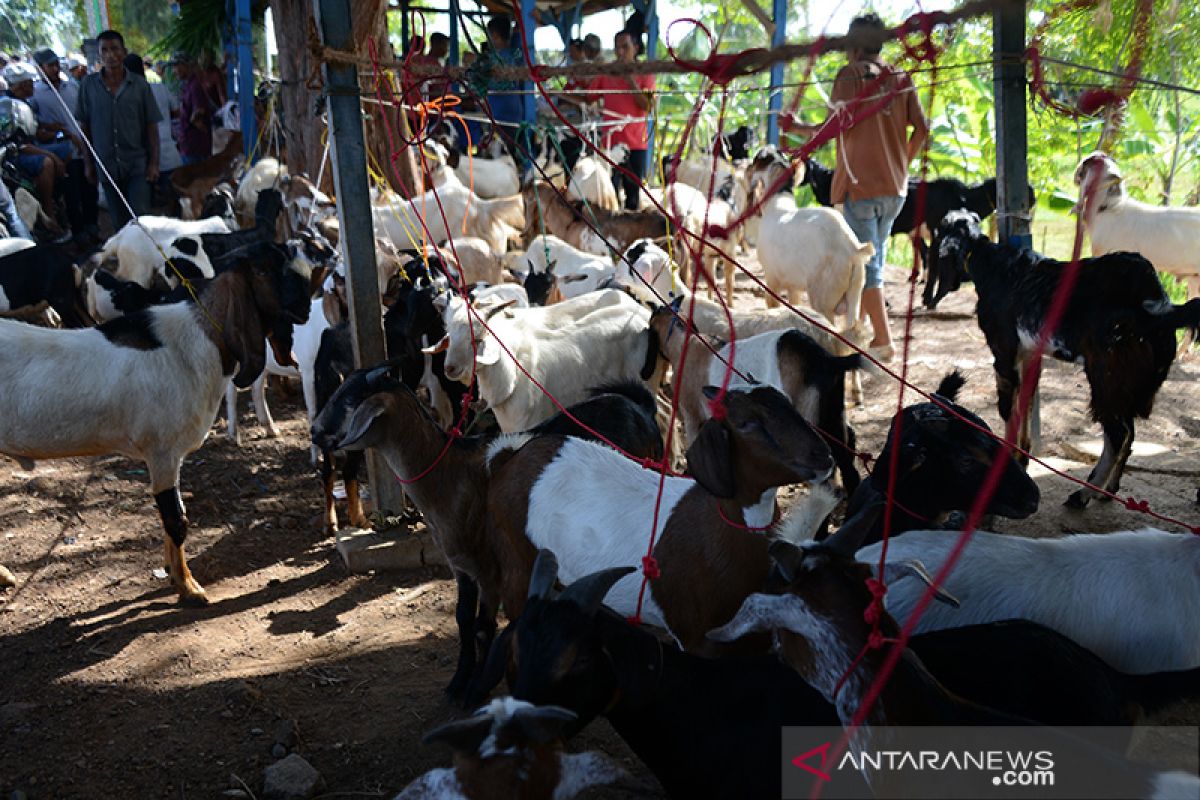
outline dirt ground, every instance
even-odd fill
[[[441,700],[456,653],[452,584],[443,568],[363,575],[347,574],[319,526],[319,488],[308,460],[306,428],[298,395],[272,391],[271,402],[285,435],[267,440],[242,395],[245,446],[236,448],[223,437],[224,422],[184,466],[182,484],[193,527],[189,541],[192,569],[215,602],[204,610],[181,608],[160,567],[162,536],[143,465],[118,457],[45,462],[29,473],[9,461],[0,462],[0,562],[16,574],[17,586],[0,594],[0,797],[19,791],[29,798],[210,798],[239,787],[257,793],[276,740],[285,740],[323,774],[325,797],[389,797],[423,771],[449,763],[447,753],[418,742],[424,731],[458,713]],[[1170,516],[1197,523],[1199,404],[1191,392],[1200,364],[1195,358],[1177,363],[1159,395],[1154,419],[1139,428],[1139,444],[1122,489]],[[972,317],[974,296],[970,288],[946,300],[937,314],[915,314],[910,379],[929,389],[953,366],[970,380],[960,400],[997,427],[994,384],[985,342]],[[1087,385],[1079,368],[1054,362],[1045,373],[1042,411],[1044,451],[1074,475],[1087,475],[1079,447],[1100,434],[1086,416]],[[1140,527],[1152,522],[1115,504],[1096,504],[1080,514],[1061,507],[1072,486],[1058,477],[1039,474],[1043,508],[1028,521],[1001,521],[998,530],[1031,536]],[[878,452],[898,395],[890,379],[866,378],[868,403],[850,413],[863,448]],[[650,776],[602,721],[573,743],[572,748],[602,748],[616,757],[648,785],[643,791],[595,790],[589,797],[658,796]],[[896,332],[901,332],[908,287],[894,269],[888,293]],[[1198,725],[1200,705],[1180,704],[1155,721]],[[759,302],[743,292],[738,304]]]

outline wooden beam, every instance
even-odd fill
[[[764,27],[769,37],[773,38],[776,30],[776,23],[768,13],[754,0],[741,0],[742,3],[750,12]]]

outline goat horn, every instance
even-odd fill
[[[559,599],[574,603],[589,615],[594,615],[608,593],[615,583],[624,577],[636,571],[635,566],[612,568],[593,573],[577,580],[565,589]]]
[[[516,299],[512,299],[486,309],[482,313],[484,323],[487,322],[499,313],[514,305],[517,301]]]
[[[545,598],[548,594],[557,579],[558,571],[558,563],[553,551],[543,548],[538,550],[532,571],[527,598],[529,600]]]
[[[823,542],[823,547],[845,557],[853,558],[877,520],[887,501],[886,496],[879,495],[852,518],[844,522],[840,529]]]

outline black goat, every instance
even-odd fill
[[[255,207],[255,227],[226,233],[199,233],[200,245],[213,263],[233,252],[261,241],[275,241],[277,220],[284,206],[282,195],[277,189],[267,188],[259,193]],[[173,244],[177,249],[181,240],[194,237],[178,237]]]
[[[718,151],[718,155],[732,162],[748,161],[751,156],[751,150],[756,142],[757,136],[754,129],[742,124],[732,133],[723,133],[716,141],[714,145]]]
[[[535,703],[554,703],[574,711],[580,718],[567,732],[572,735],[603,714],[673,797],[779,797],[778,730],[783,725],[830,725],[836,710],[794,672],[785,668],[774,655],[713,659],[686,654],[600,605],[606,593],[630,568],[607,570],[581,578],[558,594],[552,588],[557,578],[557,561],[549,550],[540,550],[524,610],[496,641],[481,681],[489,690],[507,669],[512,696]],[[1139,710],[1148,713],[1195,691],[1198,671],[1126,677],[1071,640],[1032,622],[1014,621],[971,626],[911,637],[910,647],[948,689],[975,702],[1047,724],[1126,726],[1136,723]],[[1096,739],[1123,751],[1128,732],[1102,731]],[[1037,675],[1036,681],[1019,680],[1021,675]]]
[[[909,177],[904,203],[890,230],[890,235],[909,234],[916,244],[921,261],[925,268],[925,288],[923,294],[923,305],[933,310],[943,297],[959,287],[962,277],[955,274],[940,274],[931,267],[923,226],[932,233],[950,211],[966,209],[973,212],[982,220],[992,214],[997,206],[997,182],[994,176],[972,186],[954,178],[938,178],[924,182],[925,193],[922,219],[917,220],[917,210],[922,184],[919,178]],[[842,200],[831,198],[834,171],[814,160],[806,159],[804,177],[800,184],[810,186],[818,203],[830,207]],[[1034,190],[1029,187],[1028,200],[1031,208],[1037,199]]]
[[[552,264],[546,270],[539,272],[530,269],[524,281],[523,285],[531,305],[544,306],[548,304],[557,287],[557,277],[554,273]]]
[[[0,311],[6,316],[46,304],[58,314],[65,328],[79,328],[94,325],[80,291],[80,272],[70,257],[60,248],[49,245],[38,245],[0,257]]]
[[[1175,330],[1182,328],[1200,329],[1200,298],[1178,307],[1169,302],[1152,264],[1139,254],[1122,252],[1080,260],[1078,279],[1058,329],[1053,332],[1048,349],[1051,356],[1069,362],[1082,361],[1091,392],[1090,412],[1103,429],[1105,449],[1087,481],[1109,492],[1116,492],[1134,440],[1134,417],[1149,418],[1156,393],[1167,376],[1176,354]],[[978,292],[977,317],[994,358],[1000,415],[1009,421],[1025,367],[1056,292],[1066,264],[1027,250],[992,243],[980,230],[977,215],[960,210],[947,215],[935,236],[932,258],[970,271]],[[1068,497],[1067,506],[1082,509],[1097,493],[1084,487]],[[1022,421],[1018,444],[1024,451],[1031,448],[1030,421],[1035,408]]]
[[[1001,448],[995,439],[967,424],[932,401],[907,406],[901,413],[901,438],[895,494],[897,503],[892,510],[890,535],[897,535],[909,530],[937,528],[947,512],[968,510]],[[987,513],[1022,520],[1036,511],[1040,496],[1038,488],[1014,459],[1009,458],[995,493],[988,506]],[[894,443],[895,424],[893,420],[886,444],[875,461],[871,475],[852,493],[845,517],[849,520],[875,499],[886,494]],[[938,399],[985,430],[991,430],[982,419],[955,402],[958,392],[966,381],[956,370],[943,378],[935,393]],[[863,543],[870,544],[880,541],[884,532],[881,519],[876,521]]]

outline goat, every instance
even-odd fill
[[[1200,596],[1195,579],[1200,567],[1200,537],[1148,529],[1104,534],[1078,534],[1056,538],[1034,539],[976,531],[944,586],[961,601],[961,608],[949,614],[932,606],[918,623],[918,632],[1014,618],[1028,619],[1051,628],[1079,643],[1119,670],[1135,674],[1200,667]],[[956,539],[940,531],[911,531],[889,544],[888,562],[918,559],[936,571],[941,567]],[[904,580],[889,586],[887,606],[897,618],[907,618],[921,593],[916,585]],[[868,563],[878,563],[881,544],[865,547],[858,556]]]
[[[826,480],[833,464],[827,445],[782,395],[771,387],[731,390],[725,396],[726,416],[706,422],[687,454],[692,478],[661,477],[608,448],[576,439],[539,437],[515,452],[493,460],[488,492],[489,539],[503,545],[504,606],[510,617],[520,615],[536,548],[553,549],[563,566],[565,580],[573,580],[599,567],[641,564],[651,532],[655,535],[654,557],[661,567],[661,576],[651,581],[641,611],[647,622],[667,628],[684,649],[706,651],[705,631],[731,617],[743,597],[760,587],[767,576],[766,537],[744,528],[765,528],[774,521],[776,488],[795,483]],[[632,616],[638,607],[640,581],[632,578],[620,582],[609,599],[618,612]],[[706,396],[715,397],[716,389],[708,386]]]
[[[523,280],[528,281],[531,276],[551,273],[556,280],[562,298],[571,298],[603,288],[614,278],[616,271],[610,259],[582,251],[552,235],[541,235],[534,238],[528,247],[524,256],[524,262],[529,268]]]
[[[495,699],[466,719],[446,723],[426,734],[421,741],[427,744],[437,742],[448,744],[454,750],[454,766],[447,769],[433,769],[413,782],[393,800],[568,800],[590,787],[612,783],[628,776],[619,766],[602,753],[565,754],[561,748],[561,730],[577,718],[572,711],[552,706],[537,706],[509,697]]]
[[[322,221],[336,216],[336,206],[332,199],[322,191],[303,174],[285,176],[280,182],[289,228],[289,235],[293,235]]]
[[[1067,362],[1081,362],[1091,390],[1091,417],[1102,425],[1105,447],[1087,482],[1114,493],[1133,445],[1135,417],[1149,418],[1156,393],[1169,372],[1175,356],[1175,329],[1200,327],[1200,298],[1180,307],[1170,304],[1151,263],[1134,253],[1116,253],[1080,261],[1079,276],[1059,326],[1048,345],[1049,354]],[[937,232],[931,258],[946,259],[968,266],[976,285],[978,322],[994,357],[1000,416],[1008,422],[1026,366],[1060,282],[1065,263],[1007,245],[995,245],[980,232],[978,219],[973,213],[959,211],[948,214]],[[1036,406],[1023,418],[1017,444],[1025,451],[1031,451],[1031,418],[1037,413]],[[1066,504],[1081,509],[1099,493],[1085,487],[1073,492]]]
[[[898,412],[901,435],[900,445],[895,444],[897,418],[893,419],[884,448],[875,459],[871,475],[852,494],[846,513],[848,520],[877,499],[887,494],[893,449],[899,448],[895,489],[896,502],[891,513],[891,536],[937,524],[948,512],[969,510],[996,457],[1006,458],[1005,468],[985,513],[1023,520],[1037,510],[1040,494],[1037,486],[1016,461],[1002,452],[1000,443],[986,432],[991,430],[982,419],[954,401],[965,380],[956,370],[946,376],[935,391],[936,399],[984,430],[975,429],[933,401],[913,404]],[[871,544],[882,540],[883,524],[879,519],[863,541]]]
[[[457,265],[455,283],[463,285],[471,285],[483,282],[496,285],[503,283],[503,269],[500,258],[494,253],[490,245],[481,238],[469,236],[456,236],[452,241],[446,240],[439,249],[444,259],[448,264]]]
[[[775,757],[781,725],[838,725],[835,708],[794,672],[771,655],[710,659],[683,653],[601,605],[605,594],[633,568],[617,568],[591,573],[556,593],[557,561],[549,549],[538,552],[524,611],[498,639],[489,658],[487,679],[497,682],[504,667],[513,696],[535,703],[561,705],[580,717],[565,732],[572,736],[602,713],[673,797],[776,797],[781,795]],[[909,647],[955,692],[1016,714],[1027,708],[1042,724],[1132,725],[1137,718],[1130,708],[1154,709],[1195,689],[1194,676],[1186,673],[1162,675],[1163,683],[1117,673],[1083,648],[1045,628],[1028,623],[1008,622],[913,636]],[[712,731],[716,720],[722,735],[695,736],[695,731]],[[1037,674],[1037,681],[1015,681],[1011,676]],[[725,766],[732,761],[743,768],[732,772]]]
[[[525,205],[528,209],[522,240],[528,244],[539,234],[550,233],[580,250],[602,256],[610,255],[610,242],[613,251],[621,252],[635,241],[642,238],[662,239],[668,235],[670,227],[668,218],[656,210],[630,211],[609,211],[593,206],[586,206],[580,201],[570,201],[563,198],[557,189],[544,181],[535,181],[524,188]]]
[[[481,313],[491,329],[489,334],[457,295],[450,297],[445,312],[447,335],[427,353],[446,351],[444,369],[447,379],[469,382],[473,365],[481,397],[494,413],[503,432],[527,430],[556,412],[551,396],[564,405],[584,400],[586,388],[599,382],[653,378],[654,355],[646,332],[647,312],[626,295],[613,289],[586,295],[548,307],[508,310],[504,305],[494,306]],[[516,368],[519,363],[543,388],[538,387]],[[498,342],[503,342],[509,353],[505,353]]]
[[[958,289],[964,276],[953,272],[936,272],[929,259],[929,248],[925,240],[928,233],[935,231],[950,211],[966,209],[973,212],[982,220],[987,218],[997,209],[997,181],[995,177],[988,178],[977,184],[969,185],[954,178],[939,178],[922,182],[919,178],[909,177],[904,202],[891,228],[890,235],[909,234],[925,269],[925,287],[923,291],[923,305],[932,310],[948,294]],[[812,159],[804,159],[805,172],[800,186],[811,186],[814,198],[820,205],[830,207],[841,203],[841,199],[835,201],[831,196],[834,171]],[[917,207],[923,185],[925,193],[923,218],[917,220]],[[1037,199],[1031,186],[1028,191],[1028,202],[1031,209]]]
[[[780,656],[834,705],[844,726],[851,723],[883,666],[885,650],[867,647],[873,630],[868,611],[874,600],[866,582],[871,578],[870,567],[854,560],[855,547],[869,526],[860,515],[824,543],[801,548],[778,540],[770,549],[780,575],[789,585],[784,595],[755,594],[748,598],[732,622],[709,635],[721,643],[762,631],[772,631]],[[973,703],[949,692],[910,650],[905,650],[862,725],[849,732],[851,754],[860,756],[861,770],[876,793],[891,794],[903,779],[861,760],[862,753],[883,746],[884,726],[907,725],[1003,726],[1029,724],[1027,720]],[[1200,792],[1200,778],[1182,773],[1162,773],[1123,761],[1113,753],[1050,727],[1035,734],[1059,758],[1067,755],[1087,765],[1087,770],[1056,773],[1055,790],[1068,797],[1091,796],[1098,780],[1119,797],[1193,797]],[[936,796],[959,797],[973,794],[969,777],[957,779],[950,772],[940,774]],[[885,637],[897,637],[900,627],[886,611],[879,611],[879,632]],[[922,796],[929,796],[930,785],[924,784]]]
[[[828,439],[846,491],[852,494],[858,485],[859,477],[854,462],[853,435],[845,420],[844,384],[847,372],[864,368],[865,360],[860,354],[835,358],[798,328],[772,331],[737,340],[735,358],[729,346],[716,343],[716,355],[699,344],[689,348],[687,361],[680,370],[685,337],[675,311],[661,306],[651,316],[650,325],[661,353],[672,365],[674,394],[677,399],[686,445],[696,439],[710,413],[702,391],[704,386],[721,385],[729,363],[737,372],[732,377],[731,386],[746,386],[742,376],[780,390],[802,416]]]
[[[1121,172],[1113,159],[1103,152],[1095,152],[1084,158],[1077,167],[1074,176],[1075,183],[1081,187],[1081,198],[1075,210],[1082,209],[1082,219],[1090,238],[1093,257],[1123,251],[1138,252],[1153,264],[1156,270],[1169,273],[1187,282],[1188,298],[1200,297],[1200,261],[1195,244],[1200,234],[1200,207],[1160,207],[1137,201],[1126,194]],[[1090,202],[1085,202],[1093,191],[1096,197]]]
[[[241,227],[246,228],[253,226],[257,212],[258,194],[268,188],[278,190],[282,182],[288,175],[287,167],[274,158],[263,158],[253,164],[239,180],[235,202],[235,206]]]
[[[519,229],[525,224],[524,205],[521,195],[484,200],[474,195],[442,160],[432,167],[434,188],[410,200],[392,196],[385,205],[372,205],[375,229],[381,231],[395,242],[409,241],[409,235],[423,236],[427,225],[430,238],[435,242],[465,234],[483,239],[494,254],[502,254],[506,249],[510,230]],[[442,149],[435,143],[428,143],[436,152]]]
[[[81,294],[81,274],[79,269],[60,248],[42,245],[18,250],[0,257],[0,315],[10,316],[15,312],[46,304],[55,311],[65,327],[72,328],[85,327],[93,323]]]
[[[735,263],[725,258],[725,254],[732,255],[735,242],[731,232],[719,237],[710,232],[716,228],[727,229],[735,215],[727,192],[719,193],[710,199],[699,190],[681,182],[667,184],[662,194],[662,204],[682,229],[693,235],[694,239],[679,237],[679,251],[690,256],[694,248],[699,253],[698,264],[691,264],[691,257],[681,262],[697,268],[701,264],[715,282],[717,266],[721,266],[724,273],[725,295],[727,302],[733,302]],[[683,274],[684,286],[690,286],[692,278],[686,269]],[[704,282],[704,286],[709,298],[713,293],[713,283]]]
[[[511,196],[520,192],[520,178],[515,160],[501,146],[498,151],[472,158],[466,153],[454,125],[445,120],[440,120],[430,125],[429,136],[443,148],[447,165],[454,170],[461,182],[471,188],[480,198],[488,199]],[[492,142],[501,144],[499,138],[493,138]]]
[[[558,575],[558,561],[549,549],[538,550],[522,612],[497,641],[489,658],[489,668],[510,666],[509,686],[513,696],[533,703],[561,705],[579,716],[564,731],[569,737],[603,714],[672,798],[764,798],[781,796],[778,752],[781,725],[837,725],[837,717],[831,705],[776,658],[766,655],[709,659],[683,652],[643,629],[634,626],[601,603],[615,584],[635,570],[628,566],[583,574],[558,594],[553,587]]]
[[[179,197],[184,219],[197,216],[204,203],[204,200],[217,185],[232,179],[242,156],[242,140],[241,131],[236,131],[220,152],[198,163],[178,167],[170,172],[172,187]]]
[[[290,363],[291,324],[303,322],[308,314],[307,276],[280,245],[261,245],[242,254],[202,289],[197,306],[187,302],[153,308],[85,330],[49,331],[0,320],[0,424],[0,452],[23,461],[118,452],[145,462],[164,528],[167,567],[184,604],[205,604],[207,597],[188,569],[183,550],[188,524],[178,487],[181,459],[202,444],[214,418],[226,380],[232,374],[238,386],[248,386],[262,371],[268,339],[280,363]]]
[[[226,183],[221,183],[205,196],[196,219],[220,218],[232,230],[237,228],[236,214],[234,208],[234,198],[232,186]]]
[[[485,536],[486,491],[489,463],[505,447],[519,447],[531,438],[527,435],[449,438],[407,386],[400,382],[395,364],[351,373],[318,415],[313,425],[313,439],[322,449],[357,450],[375,446],[397,475],[414,479],[405,490],[425,518],[457,579],[459,595],[455,613],[460,635],[460,661],[447,692],[457,696],[465,690],[475,670],[477,637],[485,653],[494,632],[501,582],[499,559],[493,553],[493,540]],[[654,399],[635,386],[609,387],[600,394],[569,409],[574,416],[631,454],[648,458],[661,458],[662,442],[654,422]],[[561,413],[534,428],[529,434],[557,434],[589,435]]]
[[[683,299],[677,304],[680,317],[687,319],[690,313],[695,330],[704,336],[725,341],[731,340],[730,322],[725,309],[714,302],[691,294],[690,290],[680,281],[674,264],[667,253],[650,239],[642,239],[630,245],[618,263],[616,284],[630,292],[635,298],[652,309],[662,304]],[[855,351],[831,333],[832,323],[815,310],[804,306],[796,306],[808,319],[786,308],[747,311],[729,308],[734,330],[739,338],[747,337],[770,331],[797,328],[810,337],[826,350],[836,355],[848,355]],[[860,336],[853,344],[865,346],[867,340]],[[856,392],[861,397],[861,387]]]
[[[590,153],[579,158],[569,170],[570,178],[567,188],[567,196],[573,200],[584,201],[587,205],[610,211],[617,211],[621,206],[613,181],[612,165],[598,154]],[[628,156],[629,150],[625,144],[618,144],[605,154],[616,164],[624,162]]]
[[[842,333],[849,338],[861,337],[859,316],[862,290],[865,284],[865,266],[874,253],[873,244],[859,242],[841,215],[827,208],[797,208],[792,192],[793,181],[789,179],[761,208],[762,222],[759,233],[757,250],[765,281],[774,292],[787,295],[792,303],[799,302],[799,290],[807,291],[811,305],[830,320],[834,319],[839,304],[845,303],[847,321]],[[774,148],[768,147],[757,153],[749,173],[752,196],[757,196],[791,168],[786,159]],[[768,308],[778,304],[774,297],[767,296]]]

